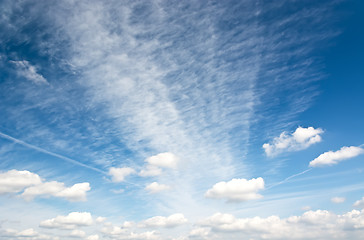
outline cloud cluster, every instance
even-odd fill
[[[36,67],[30,64],[28,61],[24,60],[22,61],[10,61],[16,66],[17,70],[17,74],[22,77],[26,78],[28,80],[33,82],[37,84],[48,84],[47,80],[40,74],[37,71]]]
[[[76,227],[85,226],[91,226],[94,222],[93,218],[89,212],[72,212],[67,215],[68,216],[63,216],[61,215],[54,218],[42,221],[39,225],[40,227],[47,228],[71,229],[75,229]]]
[[[346,198],[342,197],[333,197],[332,199],[331,197],[331,202],[339,204],[340,203],[341,203],[345,202]]]
[[[223,198],[229,201],[245,201],[258,199],[263,197],[257,193],[260,190],[264,189],[264,182],[263,178],[259,177],[260,178],[254,178],[249,180],[243,179],[233,179],[228,182],[224,182],[224,181],[217,183],[210,189],[206,192],[205,197],[212,198]]]
[[[187,223],[188,220],[184,217],[184,215],[180,213],[175,213],[177,214],[173,214],[167,217],[161,216],[156,216],[145,220],[138,225],[141,227],[159,227],[170,228],[179,226],[184,224]]]
[[[65,187],[64,183],[55,181],[45,182],[41,179],[39,175],[25,170],[21,171],[15,170],[10,170],[7,172],[0,174],[0,193],[18,193],[23,191],[20,196],[27,200],[31,200],[35,197],[39,196],[44,197],[51,197],[49,196],[65,198],[70,201],[86,201],[86,192],[90,190],[90,184],[87,182],[74,184],[73,186],[69,187]]]
[[[10,239],[18,239],[37,240],[59,240],[59,238],[58,237],[54,237],[44,234],[39,233],[32,228],[27,228],[29,229],[21,230],[21,231],[14,229],[5,229],[4,233],[0,235],[2,237],[4,237]]]
[[[288,134],[285,132],[281,133],[279,137],[274,138],[272,142],[263,144],[263,148],[267,156],[271,157],[279,154],[283,152],[294,151],[302,150],[307,148],[313,144],[320,142],[321,138],[320,134],[322,134],[323,130],[319,128],[316,129],[312,127],[304,128],[299,126],[292,134]]]
[[[272,216],[265,218],[256,217],[252,218],[237,218],[230,214],[217,213],[198,224],[203,227],[207,227],[211,229],[210,236],[214,233],[218,235],[215,239],[223,239],[228,236],[231,239],[286,239],[320,239],[324,240],[329,239],[360,239],[364,231],[364,210],[361,211],[353,210],[342,215],[337,215],[331,212],[324,210],[319,210],[315,211],[308,211],[300,216],[293,216],[283,219],[276,216]],[[200,231],[205,235],[207,233]]]
[[[324,166],[329,165],[334,165],[344,160],[355,157],[364,153],[364,149],[360,147],[352,146],[348,147],[344,146],[340,150],[333,152],[334,151],[329,151],[322,154],[309,163],[309,166],[314,167]]]

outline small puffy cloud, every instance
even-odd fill
[[[319,135],[323,133],[323,130],[319,128],[316,129],[312,127],[304,128],[299,126],[292,134],[288,134],[285,132],[281,133],[279,137],[274,138],[272,142],[263,144],[263,148],[267,156],[271,157],[283,152],[293,151],[297,151],[305,149],[312,145],[321,141],[321,136]]]
[[[146,167],[139,172],[139,176],[144,177],[151,177],[158,176],[162,174],[162,169],[158,167],[151,165],[147,165]]]
[[[4,173],[0,173],[0,194],[7,193],[16,193],[22,191],[25,187],[29,187],[29,186],[41,184],[42,180],[41,180],[40,176],[34,173],[27,171],[10,170],[10,171]]]
[[[69,229],[74,229],[78,226],[89,226],[93,224],[93,220],[91,214],[88,212],[72,212],[65,216],[58,216],[55,218],[49,219],[41,222],[39,226],[45,228],[50,228]]]
[[[87,237],[86,240],[99,240],[99,238],[100,240],[99,235],[91,235]]]
[[[150,157],[145,160],[148,163],[153,166],[165,168],[170,168],[174,169],[177,168],[178,161],[179,161],[178,157],[174,155],[175,154],[168,152],[164,152],[166,153],[161,153]]]
[[[11,63],[12,63],[16,66],[18,75],[23,77],[30,81],[31,81],[37,84],[42,84],[40,83],[46,84],[48,83],[46,79],[40,74],[37,71],[36,67],[30,64],[28,61],[24,60],[22,61],[11,61]]]
[[[102,217],[101,216],[97,217],[95,221],[98,223],[101,223],[106,221],[106,217]]]
[[[84,183],[77,183],[70,187],[65,187],[64,183],[55,181],[43,182],[39,175],[28,171],[11,170],[0,174],[0,193],[18,193],[22,191],[24,192],[20,195],[27,200],[31,200],[35,197],[40,196],[45,197],[49,197],[51,196],[64,198],[70,201],[86,201],[86,192],[90,190],[90,184],[86,182]]]
[[[164,184],[160,184],[156,182],[152,182],[154,183],[149,184],[144,188],[151,193],[156,193],[170,189],[170,186]]]
[[[356,201],[353,205],[354,207],[363,208],[364,210],[364,197],[361,199]]]
[[[112,167],[109,170],[109,175],[112,176],[112,181],[115,182],[120,182],[124,181],[127,176],[135,173],[135,170],[129,167],[118,168]]]
[[[331,202],[335,203],[339,204],[337,203],[341,203],[345,202],[346,199],[343,197],[333,197],[332,199],[331,197]]]
[[[81,183],[75,184],[68,188],[64,186],[64,183],[53,181],[47,182],[34,186],[25,189],[21,196],[28,200],[30,200],[37,196],[52,196],[65,198],[70,201],[86,201],[86,192],[91,189],[89,183],[85,182],[86,183]]]
[[[199,228],[192,229],[189,234],[189,237],[193,238],[204,239],[208,239],[210,233],[210,229],[209,228],[197,227]]]
[[[311,210],[311,207],[309,206],[304,206],[301,208],[304,212],[305,211]]]
[[[217,183],[210,189],[206,192],[205,197],[212,198],[223,198],[229,201],[245,201],[258,199],[263,197],[257,193],[260,190],[264,189],[264,182],[263,178],[259,177],[260,178],[254,178],[250,180],[242,179],[233,179],[228,182],[224,182],[224,181]]]
[[[84,231],[76,229],[75,229],[68,235],[71,237],[82,238],[86,236],[86,233]]]
[[[322,154],[309,163],[309,166],[314,167],[337,164],[339,162],[347,159],[352,158],[364,153],[364,149],[360,147],[353,146],[349,147],[344,146],[339,150],[335,152],[332,151],[326,152]]]
[[[156,216],[143,221],[138,225],[141,227],[161,227],[170,228],[179,226],[184,224],[187,223],[187,220],[182,213],[177,213],[167,217],[161,216]]]

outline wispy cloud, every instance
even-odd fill
[[[16,67],[18,75],[27,79],[28,80],[33,82],[37,84],[48,84],[47,80],[40,74],[38,72],[37,68],[29,63],[28,61],[24,60],[20,61],[11,61]]]

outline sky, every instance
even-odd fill
[[[340,239],[360,240],[364,233],[364,62],[364,2],[359,0],[281,1],[249,0],[231,1],[171,1],[63,0],[59,1],[3,0],[0,4],[0,239],[82,239],[87,240],[138,239],[183,240]]]

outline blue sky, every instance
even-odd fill
[[[178,240],[211,239],[358,239],[364,234],[364,146],[363,45],[364,4],[360,1],[87,1],[5,1],[0,4],[0,226],[0,236],[4,239],[155,239]]]

